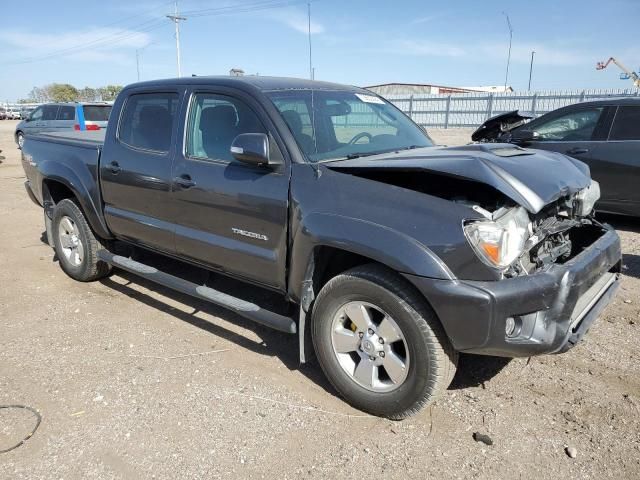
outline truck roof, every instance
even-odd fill
[[[350,90],[371,93],[359,87],[343,85],[335,83],[297,78],[283,77],[259,76],[250,75],[237,77],[231,76],[199,76],[165,79],[140,82],[128,85],[126,88],[145,86],[194,85],[216,85],[234,87],[239,88],[244,90],[251,89],[263,91],[286,90],[315,89],[313,90]]]

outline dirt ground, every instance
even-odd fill
[[[0,455],[0,479],[172,478],[348,478],[615,479],[640,479],[640,222],[612,218],[623,239],[625,266],[620,294],[581,344],[567,354],[509,361],[486,357],[463,356],[457,376],[444,398],[412,419],[395,423],[354,410],[337,397],[315,365],[298,368],[296,338],[258,327],[226,311],[118,273],[101,282],[85,284],[68,279],[55,262],[52,250],[42,242],[42,211],[29,200],[23,188],[23,173],[12,137],[15,122],[0,121],[0,147],[5,158],[0,165],[0,400],[0,405],[27,405],[39,411],[43,420],[34,435],[18,448]],[[18,441],[34,428],[37,417],[29,410],[0,408],[0,452]],[[431,132],[435,140],[444,144],[464,143],[466,131]],[[474,441],[474,431],[491,436],[493,446]],[[566,447],[576,448],[576,459],[566,455]]]

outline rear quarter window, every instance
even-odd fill
[[[83,105],[83,111],[85,120],[92,121],[108,121],[112,109],[111,105],[98,106],[92,105]]]

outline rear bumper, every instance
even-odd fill
[[[564,264],[552,266],[545,271],[526,276],[491,282],[438,280],[406,275],[426,297],[438,315],[454,347],[461,352],[511,357],[517,357],[564,352],[578,343],[611,300],[619,286],[619,274],[621,263],[621,252],[619,236],[611,227],[607,227],[603,235],[588,248]],[[509,337],[505,332],[508,317],[514,320],[515,332]]]

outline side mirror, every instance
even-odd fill
[[[519,130],[519,129],[512,132],[511,137],[511,142],[518,144],[524,144],[532,142],[540,139],[540,136],[538,132],[531,130],[525,130],[527,129]]]
[[[257,166],[270,164],[269,147],[269,140],[267,135],[262,133],[245,133],[239,135],[234,139],[230,148],[230,152],[235,159],[241,162]]]

